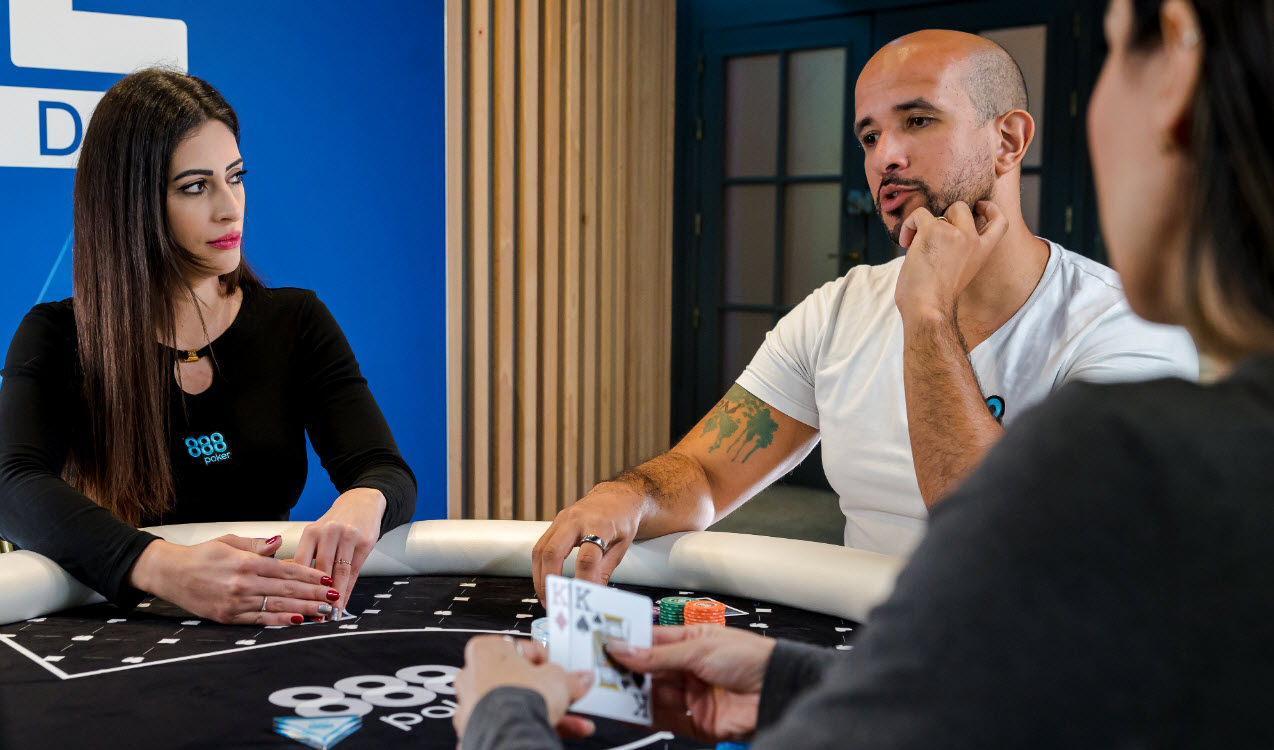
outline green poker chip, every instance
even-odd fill
[[[659,624],[667,626],[684,624],[684,607],[689,601],[694,601],[694,597],[680,596],[670,596],[659,600]]]

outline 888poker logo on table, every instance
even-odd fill
[[[306,685],[276,690],[267,698],[273,706],[294,710],[297,716],[306,719],[337,717],[356,717],[360,722],[352,725],[355,730],[369,713],[378,712],[377,720],[403,731],[411,731],[412,727],[429,719],[450,721],[456,710],[454,680],[460,668],[447,665],[416,665],[397,670],[393,676],[374,674],[352,676],[338,680],[330,686]],[[275,727],[287,726],[286,720],[275,719]]]

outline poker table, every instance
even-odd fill
[[[347,608],[353,617],[293,627],[226,626],[195,617],[153,597],[128,613],[109,605],[45,557],[23,550],[0,555],[0,747],[300,748],[305,745],[274,732],[275,719],[359,715],[362,727],[338,743],[339,748],[454,748],[452,679],[463,663],[463,644],[476,633],[501,633],[528,638],[533,620],[544,615],[530,580],[531,550],[547,522],[437,520],[411,523],[386,534],[368,559]],[[727,617],[727,625],[847,651],[869,610],[888,595],[901,564],[896,558],[829,545],[732,533],[691,532],[635,543],[613,575],[612,585],[657,599],[674,594],[712,597],[745,614]],[[304,522],[171,525],[149,530],[174,543],[194,544],[228,533],[260,538],[283,534],[282,558],[293,555]],[[594,737],[566,744],[578,748],[697,748],[703,743],[600,719]]]

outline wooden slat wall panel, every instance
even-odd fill
[[[669,447],[671,252],[675,0],[447,0],[448,428],[448,512],[451,517],[548,519],[599,481]]]
[[[492,44],[493,54],[492,81],[512,81],[516,85],[492,85],[494,123],[492,148],[494,160],[492,193],[494,230],[492,318],[494,322],[493,348],[495,357],[492,363],[494,396],[492,453],[494,463],[491,484],[493,490],[491,515],[495,518],[513,518],[516,475],[515,463],[516,439],[514,397],[517,335],[515,306],[517,302],[515,257],[517,173],[515,142],[517,134],[515,104],[518,89],[515,60],[517,45],[501,43]],[[500,40],[516,40],[518,3],[505,0],[491,0],[493,4],[493,37]]]
[[[467,369],[467,429],[472,435],[468,482],[471,489],[463,503],[468,517],[483,519],[490,518],[491,454],[492,429],[491,410],[491,358],[494,336],[491,327],[491,163],[492,140],[491,91],[493,87],[489,38],[491,14],[490,0],[470,0],[468,14],[470,22],[469,43],[469,64],[471,88],[469,98],[469,175],[467,181],[470,186],[468,221],[468,279],[470,308],[464,312],[470,321],[469,350],[472,358]]]
[[[539,2],[519,2],[518,67],[518,223],[517,268],[519,297],[517,327],[518,358],[517,367],[517,431],[515,436],[518,465],[516,518],[533,519],[539,516],[538,500],[540,487],[540,445],[543,436],[540,430],[540,372],[542,365],[539,331],[542,319],[540,311],[541,266],[538,249],[542,240],[540,169],[541,118],[540,71],[542,66],[541,27],[541,8]]]
[[[446,308],[447,312],[446,355],[449,365],[447,381],[447,511],[450,518],[467,516],[462,504],[468,481],[465,442],[452,437],[463,434],[467,413],[463,400],[467,389],[466,354],[465,346],[468,335],[465,313],[469,306],[464,291],[467,285],[464,263],[467,253],[467,244],[463,229],[469,226],[465,198],[470,193],[466,176],[466,147],[469,124],[467,115],[468,69],[466,62],[468,23],[464,13],[465,3],[448,1],[445,12],[446,79],[445,90],[447,118],[445,167],[446,171]]]

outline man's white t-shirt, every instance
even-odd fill
[[[860,266],[817,290],[780,320],[736,383],[777,410],[820,431],[824,470],[846,516],[845,545],[896,555],[908,555],[923,535],[928,515],[918,487],[909,437],[903,382],[903,325],[893,295],[903,258],[878,266]],[[1072,379],[1094,382],[1134,381],[1173,376],[1197,380],[1198,354],[1185,329],[1146,322],[1130,311],[1115,271],[1050,242],[1050,257],[1036,289],[1015,315],[968,355],[993,414],[998,406],[1003,425]]]

